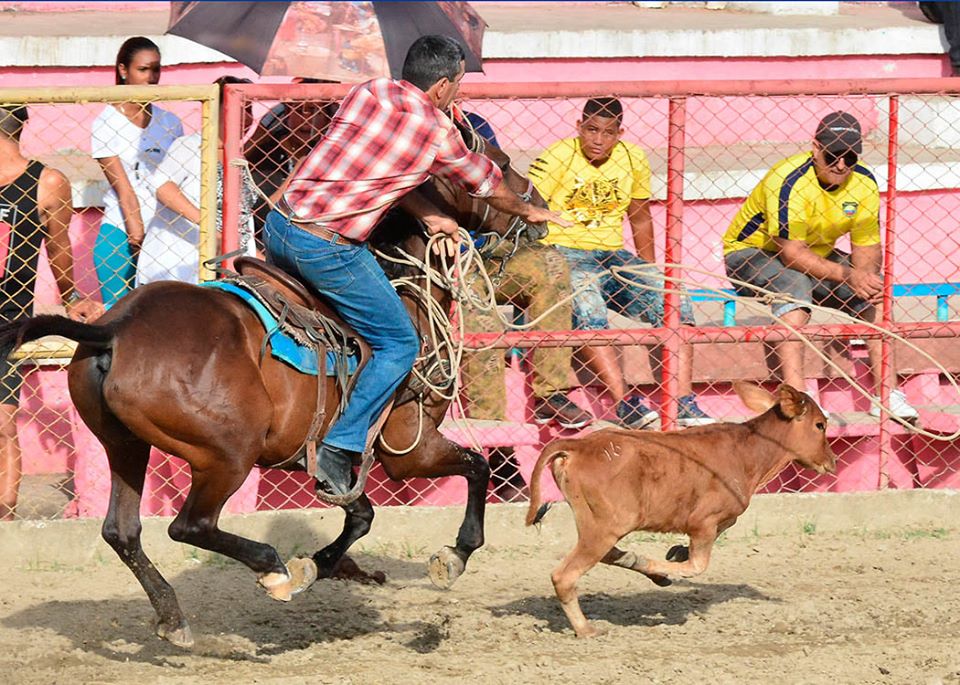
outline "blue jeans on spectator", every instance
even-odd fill
[[[265,248],[269,261],[306,281],[325,297],[341,317],[368,342],[372,350],[372,357],[361,372],[344,411],[323,440],[328,445],[357,452],[365,450],[368,430],[397,388],[410,372],[420,348],[419,337],[401,300],[371,252],[364,245],[336,244],[301,229],[276,210],[269,212],[264,229]]]
[[[725,268],[729,277],[775,293],[782,293],[802,302],[798,303],[779,302],[772,305],[772,313],[779,317],[793,310],[805,308],[802,303],[815,303],[821,306],[830,307],[857,316],[871,307],[870,303],[858,297],[850,287],[845,284],[829,280],[818,280],[808,275],[785,266],[776,254],[757,248],[745,248],[725,255]],[[839,250],[834,250],[826,256],[827,260],[846,266],[851,264],[849,255]],[[733,282],[734,290],[741,296],[751,297],[759,295],[757,290]]]
[[[648,284],[654,288],[662,288],[664,284],[662,275],[641,258],[626,250],[585,250],[556,246],[559,252],[567,259],[570,269],[572,289],[575,293],[573,301],[573,324],[576,329],[600,330],[609,328],[607,307],[629,318],[643,321],[655,327],[663,326],[664,308],[664,292],[621,283],[608,270],[614,267],[649,267],[649,273],[631,273],[626,275],[631,281]],[[688,297],[680,296],[681,323],[694,325],[694,314]]]

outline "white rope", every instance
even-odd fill
[[[429,343],[418,357],[412,372],[424,386],[441,398],[455,403],[461,418],[466,415],[460,398],[458,372],[465,348],[477,352],[493,350],[496,344],[464,348],[462,333],[454,337],[451,320],[431,295],[434,284],[451,292],[457,320],[462,324],[464,303],[480,312],[494,315],[506,330],[527,330],[535,328],[548,316],[605,277],[605,272],[583,279],[580,286],[553,304],[537,317],[520,324],[501,313],[496,300],[496,288],[468,231],[460,228],[460,248],[449,264],[444,250],[440,251],[441,267],[439,275],[428,260],[422,261],[400,250],[402,257],[396,258],[377,251],[380,259],[417,268],[424,275],[391,280],[398,292],[405,288],[427,313]],[[692,286],[770,316],[774,322],[785,327],[819,358],[864,397],[899,424],[920,435],[940,441],[951,441],[960,437],[960,429],[947,436],[928,431],[897,416],[795,327],[770,311],[767,307],[776,303],[799,304],[811,310],[830,313],[850,323],[861,324],[912,349],[941,371],[955,391],[960,395],[960,387],[949,370],[910,340],[882,326],[851,316],[839,310],[810,303],[714,272],[679,263],[653,263],[640,266],[613,267],[608,272],[623,284],[663,293],[671,289],[632,279],[636,275],[650,276],[681,287]],[[733,284],[757,292],[757,297],[746,297],[682,277],[666,277],[663,270],[667,267],[708,276],[725,278]],[[422,438],[423,416],[423,396],[418,401],[418,432],[413,444],[404,450],[394,450],[380,437],[381,445],[393,454],[405,454],[413,450]],[[245,159],[233,159],[230,163],[240,169],[267,204],[273,209],[273,203],[253,180],[250,165]],[[470,437],[475,450],[482,449],[469,424],[464,421],[461,425]],[[428,238],[426,255],[446,236],[435,235]],[[435,360],[428,370],[420,371],[421,364],[431,358]],[[430,381],[434,374],[440,374],[441,382]],[[443,358],[449,363],[444,369]],[[426,281],[422,287],[417,281]]]
[[[768,309],[769,305],[776,303],[800,304],[805,308],[838,316],[847,323],[861,324],[884,336],[900,342],[921,355],[944,374],[953,388],[960,394],[960,388],[950,372],[933,357],[906,338],[879,325],[849,315],[836,309],[813,304],[736,279],[725,276],[733,285],[745,287],[758,293],[758,297],[746,297],[729,293],[715,287],[681,277],[666,277],[662,270],[668,267],[715,277],[716,273],[688,265],[671,263],[659,263],[640,266],[614,267],[609,272],[623,284],[666,293],[670,289],[632,280],[629,274],[641,274],[653,268],[658,269],[657,278],[681,286],[693,285],[697,288],[717,295],[726,300],[733,300],[750,308],[770,315],[776,323],[787,328],[817,356],[870,402],[872,406],[878,407],[898,423],[916,433],[935,440],[950,441],[960,437],[960,429],[947,436],[925,430],[897,416],[825,354],[807,337],[781,317],[775,315]],[[881,379],[873,379],[879,385]]]

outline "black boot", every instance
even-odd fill
[[[360,456],[357,452],[329,445],[323,443],[317,455],[317,488],[329,494],[340,496],[347,494],[350,490],[351,485],[352,467],[354,459]]]

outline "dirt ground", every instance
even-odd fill
[[[450,591],[434,590],[425,574],[424,561],[454,534],[447,516],[437,532],[377,520],[374,526],[392,525],[353,555],[366,570],[383,570],[389,579],[382,587],[325,579],[286,605],[266,598],[246,568],[204,553],[163,551],[156,563],[177,590],[197,640],[193,650],[181,650],[153,636],[153,611],[132,575],[96,537],[96,522],[68,528],[59,548],[42,544],[50,525],[21,528],[16,546],[0,533],[4,546],[4,592],[0,597],[0,671],[4,684],[86,683],[452,683],[468,678],[477,683],[569,682],[716,683],[960,683],[960,535],[957,519],[901,525],[839,525],[804,514],[778,526],[768,526],[768,512],[740,523],[719,544],[706,575],[662,589],[630,571],[598,566],[580,583],[584,612],[608,633],[591,641],[575,639],[552,592],[549,575],[572,541],[572,522],[561,506],[548,515],[542,531],[509,532],[523,517],[520,507],[492,507],[493,541],[475,555],[466,573]],[[674,539],[635,534],[626,547],[652,555],[664,553]],[[888,521],[900,504],[892,498],[879,506]],[[286,555],[308,551],[279,546]],[[73,548],[91,550],[78,558]]]

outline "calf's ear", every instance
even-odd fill
[[[801,416],[807,411],[807,405],[805,401],[805,395],[787,384],[781,384],[778,389],[779,402],[781,411],[786,418],[791,419]]]
[[[772,407],[777,403],[777,398],[760,386],[738,380],[733,383],[734,390],[747,407],[757,413],[762,414]]]

